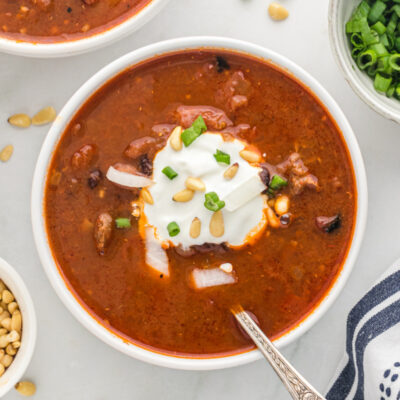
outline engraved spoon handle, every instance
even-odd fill
[[[325,400],[325,398],[318,393],[290,364],[276,348],[261,330],[247,312],[241,308],[232,309],[233,314],[241,326],[254,342],[273,368],[290,393],[293,399],[298,400]]]

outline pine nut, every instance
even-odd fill
[[[3,311],[0,315],[0,323],[5,319],[11,317],[11,314],[7,311]]]
[[[4,303],[8,304],[14,301],[14,297],[10,291],[6,289],[6,290],[3,291],[2,295],[2,299]]]
[[[225,179],[230,180],[234,178],[237,173],[239,166],[239,164],[237,163],[235,163],[228,168],[227,168],[223,175]]]
[[[288,197],[289,196],[282,195],[276,199],[274,206],[275,210],[278,215],[282,215],[288,212],[289,208],[290,201]]]
[[[205,191],[205,187],[206,188],[204,183],[200,178],[188,177],[186,180],[185,184],[188,190],[189,189],[195,191]]]
[[[20,339],[20,335],[17,331],[13,330],[12,330],[6,335],[9,341],[9,342],[13,343],[11,342],[19,341]]]
[[[276,215],[274,211],[270,208],[268,208],[266,212],[269,224],[271,227],[276,228],[280,227],[280,221],[278,217]]]
[[[219,268],[225,272],[228,273],[232,273],[233,269],[233,267],[231,263],[224,263],[222,264],[221,264]]]
[[[287,9],[281,5],[277,3],[274,2],[269,5],[268,12],[271,18],[272,19],[276,21],[281,21],[286,19],[289,15],[289,13]]]
[[[8,330],[7,332],[7,329],[4,328],[0,328],[0,336],[7,334]]]
[[[7,162],[11,157],[13,153],[14,149],[13,145],[6,145],[0,152],[0,161],[5,162]]]
[[[189,189],[185,189],[177,193],[173,196],[173,200],[179,202],[186,202],[190,201],[193,197],[195,192]]]
[[[220,210],[212,214],[209,227],[210,231],[210,233],[215,237],[219,237],[223,236],[224,232],[224,222],[223,215],[221,210]]]
[[[141,193],[143,200],[147,203],[151,205],[154,204],[154,201],[152,196],[150,192],[146,188],[142,188]]]
[[[21,332],[22,324],[22,318],[21,314],[19,310],[16,310],[12,315],[10,328],[12,331],[14,330],[18,332]]]
[[[3,281],[1,279],[0,282],[0,292],[2,293],[6,288],[6,287]]]
[[[11,318],[6,318],[1,321],[1,326],[9,331],[10,329],[11,331]]]
[[[15,386],[15,389],[22,395],[26,396],[30,396],[34,395],[36,391],[36,387],[34,383],[27,381],[20,381],[22,382],[18,382]]]
[[[196,238],[200,235],[201,229],[201,222],[198,217],[194,218],[191,224],[190,231],[190,235],[192,238]]]
[[[261,159],[260,154],[250,150],[243,149],[243,150],[239,152],[239,154],[242,158],[250,163],[255,163],[261,161]]]
[[[180,126],[176,126],[178,127],[175,127],[170,136],[170,144],[174,151],[180,151],[182,148],[182,141],[181,137],[182,131],[182,127]]]
[[[8,368],[11,364],[13,360],[13,357],[11,355],[7,354],[6,353],[0,361],[1,364],[5,366],[4,367]]]
[[[8,344],[6,348],[6,353],[11,356],[14,356],[17,352],[16,348],[11,344]]]
[[[8,304],[8,310],[10,313],[11,314],[16,310],[18,309],[18,304],[14,301]]]
[[[6,348],[6,347],[10,342],[10,341],[7,334],[3,335],[1,335],[0,338],[0,348]]]
[[[36,114],[34,116],[32,119],[32,124],[35,125],[42,125],[47,124],[54,121],[56,117],[56,111],[53,107],[49,106],[50,107],[46,107],[41,110]]]
[[[12,346],[16,349],[20,348],[21,344],[21,343],[20,341],[16,341],[12,343]]]
[[[0,376],[2,376],[3,375],[5,371],[5,367],[0,363]]]
[[[23,128],[28,128],[31,124],[31,118],[26,114],[21,113],[19,114],[15,114],[8,118],[8,122],[12,125],[16,127]]]

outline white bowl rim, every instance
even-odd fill
[[[393,106],[392,108],[381,99],[382,94],[377,93],[372,95],[370,92],[358,77],[351,64],[346,61],[347,59],[343,53],[350,50],[341,46],[340,35],[338,30],[344,22],[339,20],[339,6],[343,0],[330,0],[329,7],[329,13],[328,17],[329,25],[329,35],[331,47],[334,57],[347,82],[360,99],[364,101],[368,106],[386,118],[400,124],[400,111]]]
[[[152,0],[136,13],[126,19],[107,29],[94,34],[77,39],[66,41],[49,43],[20,41],[0,36],[0,51],[10,54],[28,57],[45,58],[66,57],[80,54],[94,50],[112,43],[127,36],[141,27],[146,23],[170,1],[168,0]]]
[[[316,308],[295,328],[274,342],[279,348],[292,342],[308,330],[329,308],[345,284],[354,264],[359,251],[366,225],[367,207],[368,200],[366,175],[362,156],[355,136],[349,123],[338,105],[322,86],[310,75],[290,60],[272,51],[257,45],[235,39],[219,37],[187,37],[160,42],[138,49],[119,58],[102,69],[86,82],[68,101],[51,128],[43,144],[34,173],[31,208],[33,229],[36,244],[42,263],[50,281],[60,298],[75,317],[91,332],[106,343],[124,353],[146,362],[175,369],[198,370],[208,370],[232,367],[248,363],[262,357],[258,350],[232,355],[213,358],[187,358],[161,354],[127,343],[101,325],[81,306],[68,289],[58,270],[50,250],[43,217],[43,204],[44,184],[53,151],[67,123],[84,102],[94,91],[119,72],[141,61],[161,54],[188,49],[206,48],[231,50],[249,54],[273,62],[290,72],[316,95],[329,111],[341,130],[353,163],[357,187],[357,217],[351,246],[342,269],[329,292]]]
[[[0,257],[0,277],[6,285],[13,293],[19,305],[22,314],[23,322],[23,328],[22,333],[21,346],[12,364],[0,378],[0,397],[6,394],[22,377],[30,363],[35,347],[37,332],[37,326],[36,315],[32,299],[28,290],[24,282],[19,274],[10,264]]]

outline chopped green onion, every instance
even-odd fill
[[[200,115],[194,122],[191,127],[183,131],[181,135],[181,138],[186,148],[188,146],[195,140],[203,133],[207,130],[207,127],[202,116]]]
[[[129,218],[116,218],[115,221],[116,228],[120,229],[124,229],[129,228],[131,227],[131,223]]]
[[[390,77],[385,77],[379,73],[377,73],[375,77],[374,84],[374,88],[378,91],[384,93],[386,93],[390,86],[392,82],[392,78]]]
[[[373,65],[377,62],[377,55],[375,51],[371,49],[362,52],[358,55],[357,60],[357,64],[360,69],[363,70]]]
[[[282,188],[283,187],[288,185],[288,181],[280,176],[278,175],[274,175],[269,184],[269,188],[273,189],[274,190],[278,190]]]
[[[389,64],[392,69],[396,71],[400,71],[400,54],[394,54],[389,57]]]
[[[172,167],[167,166],[161,171],[171,180],[178,176],[178,173],[171,168]]]
[[[209,210],[214,212],[218,211],[224,207],[225,206],[225,202],[220,200],[216,192],[210,192],[205,194],[205,199],[204,206]]]
[[[361,0],[351,17],[347,22],[345,28],[349,41],[351,55],[359,69],[363,71],[374,80],[374,86],[376,90],[390,98],[400,100],[400,58],[400,0]]]
[[[230,163],[230,155],[222,151],[217,149],[216,153],[213,155],[217,162],[222,163],[229,165]]]
[[[180,233],[180,229],[178,224],[176,222],[172,222],[167,225],[167,229],[170,237],[172,237],[176,236]]]
[[[371,8],[369,12],[368,17],[369,22],[373,24],[377,22],[385,10],[387,6],[386,3],[380,0],[376,0],[378,1],[375,1]]]

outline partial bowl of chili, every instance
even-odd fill
[[[93,0],[72,0],[67,4],[50,0],[40,0],[33,2],[19,0],[11,3],[3,2],[0,6],[0,52],[29,57],[44,58],[64,57],[80,54],[97,49],[112,43],[134,32],[156,15],[166,4],[169,0],[109,0],[105,1]]]
[[[149,324],[143,324],[143,318],[149,318],[153,321],[155,315],[145,314],[142,313],[143,311],[136,306],[132,308],[132,312],[142,312],[141,317],[139,318],[137,328],[141,326],[143,327],[148,326],[151,330],[146,334],[141,333],[142,340],[132,340],[128,335],[120,333],[122,328],[114,330],[112,324],[111,326],[104,322],[108,317],[100,317],[95,314],[82,298],[87,295],[83,293],[78,296],[75,288],[65,274],[66,270],[64,268],[63,261],[60,262],[59,258],[60,254],[55,253],[53,247],[55,244],[53,234],[48,230],[57,226],[57,222],[46,221],[46,216],[50,211],[48,206],[49,202],[47,186],[47,182],[52,182],[52,177],[54,173],[54,162],[58,165],[59,161],[52,161],[54,157],[59,151],[59,146],[63,136],[64,131],[70,129],[67,127],[72,127],[72,134],[71,138],[81,138],[81,133],[79,132],[82,125],[81,123],[76,124],[74,119],[79,109],[81,109],[92,95],[98,93],[102,93],[102,87],[108,83],[112,86],[106,85],[107,88],[112,87],[115,78],[119,76],[127,76],[129,81],[131,76],[130,71],[134,71],[136,67],[146,65],[147,62],[153,63],[157,66],[159,62],[162,65],[163,56],[167,59],[170,57],[180,57],[184,59],[187,53],[190,60],[194,54],[198,54],[202,57],[209,57],[209,55],[217,54],[217,62],[215,72],[213,69],[213,64],[207,63],[202,66],[200,65],[197,70],[198,72],[196,80],[191,80],[191,73],[182,74],[180,72],[177,77],[173,77],[169,78],[173,71],[166,72],[166,76],[162,79],[173,80],[167,84],[176,87],[180,75],[191,82],[197,82],[202,80],[207,75],[207,71],[211,71],[212,74],[220,72],[221,74],[217,76],[216,81],[220,81],[223,76],[229,77],[231,73],[234,74],[233,79],[229,82],[230,88],[235,88],[234,91],[240,88],[245,90],[249,90],[248,81],[243,77],[243,73],[229,71],[230,66],[221,54],[225,52],[232,57],[245,57],[245,58],[237,64],[240,65],[248,57],[248,63],[254,63],[262,65],[265,63],[273,70],[279,71],[278,74],[283,74],[290,82],[297,82],[296,85],[301,83],[302,90],[305,90],[322,105],[324,111],[319,115],[318,120],[323,122],[321,123],[329,122],[329,126],[338,131],[340,139],[345,145],[346,150],[343,154],[348,154],[344,157],[348,158],[350,165],[344,170],[350,171],[349,179],[354,182],[354,186],[351,187],[352,194],[346,205],[353,209],[353,214],[349,221],[350,225],[347,226],[346,243],[344,247],[340,252],[343,262],[341,260],[336,273],[330,283],[325,287],[324,292],[308,311],[302,314],[301,318],[297,323],[293,324],[287,329],[279,332],[280,333],[274,335],[275,339],[274,341],[276,345],[280,347],[289,344],[298,338],[308,330],[323,315],[324,315],[330,306],[339,294],[345,283],[351,271],[356,259],[361,243],[365,229],[367,210],[367,188],[365,170],[361,154],[354,134],[346,118],[338,105],[321,85],[305,71],[295,64],[286,58],[274,52],[259,46],[244,42],[232,39],[213,37],[193,37],[191,38],[180,38],[158,43],[139,49],[120,58],[104,68],[97,73],[78,90],[65,106],[54,123],[42,147],[34,175],[32,194],[32,201],[31,206],[33,230],[36,244],[44,269],[53,287],[66,306],[79,321],[89,330],[95,335],[109,345],[118,350],[140,360],[162,366],[179,369],[198,370],[205,370],[231,367],[247,363],[258,359],[262,356],[253,348],[246,346],[239,348],[233,349],[233,351],[223,351],[219,352],[213,351],[207,351],[203,354],[198,354],[196,345],[197,341],[193,338],[184,343],[180,337],[179,342],[183,347],[176,349],[170,347],[175,345],[173,344],[178,342],[178,337],[174,336],[170,338],[170,342],[158,345],[156,343],[160,336],[158,333],[152,340],[155,341],[145,344],[142,342],[146,340],[146,335],[150,334],[150,332],[159,332],[159,330],[149,322]],[[169,161],[169,165],[164,165],[164,162],[161,163],[163,168],[158,178],[159,182],[165,182],[162,184],[172,185],[180,179],[185,179],[179,175],[183,174],[178,170],[184,161],[183,159],[176,161],[179,163],[175,165],[173,163],[175,157],[170,157],[169,152],[174,151],[181,151],[182,147],[186,149],[195,148],[197,145],[204,150],[205,141],[210,140],[217,141],[214,143],[219,143],[217,150],[220,149],[220,151],[210,152],[209,159],[214,161],[210,165],[210,167],[215,168],[219,167],[225,169],[230,161],[227,156],[228,151],[221,147],[222,145],[222,136],[209,133],[203,133],[206,128],[206,123],[210,124],[212,121],[212,117],[210,120],[210,115],[217,113],[219,117],[216,121],[214,118],[214,128],[218,130],[219,129],[230,128],[224,134],[229,136],[235,131],[235,127],[232,127],[232,123],[225,115],[220,113],[215,107],[207,107],[203,106],[199,107],[193,106],[183,106],[177,110],[179,111],[184,119],[193,115],[193,111],[198,112],[203,112],[204,120],[200,121],[199,118],[194,122],[191,128],[185,130],[185,137],[182,136],[184,147],[182,145],[182,143],[174,144],[175,133],[179,128],[175,129],[170,135],[170,141],[172,150],[165,149],[166,153],[159,152],[157,158],[161,158]],[[210,283],[210,280],[221,280],[221,275],[223,280],[222,284],[231,284],[236,282],[236,277],[232,273],[232,263],[222,264],[219,270],[211,269],[201,269],[197,268],[192,271],[197,288],[193,289],[205,290],[205,292],[199,292],[199,295],[193,295],[194,292],[189,292],[192,288],[186,288],[186,282],[179,283],[180,287],[179,291],[181,291],[183,286],[186,294],[186,299],[177,300],[176,307],[181,307],[190,298],[203,299],[204,299],[205,293],[209,293],[207,288]],[[189,199],[183,199],[183,195],[181,192],[179,198],[174,195],[175,206],[178,207],[177,204],[186,204],[185,202],[194,196],[201,196],[197,198],[200,199],[204,196],[206,201],[202,200],[200,203],[204,202],[205,207],[219,215],[221,215],[221,209],[221,208],[225,207],[225,202],[218,198],[218,196],[214,193],[202,193],[203,189],[200,181],[191,179],[189,186],[186,179],[186,184],[194,190],[199,190],[196,195],[192,192]],[[142,175],[131,175],[128,170],[133,168],[131,167],[125,167],[123,171],[121,163],[113,165],[116,167],[110,167],[107,173],[108,179],[113,181],[117,188],[114,186],[110,187],[111,190],[123,190],[126,185],[135,185],[135,182],[140,179],[144,186],[149,178]],[[159,89],[160,93],[166,93],[167,89],[159,85],[163,80],[159,77],[153,76],[155,70],[150,74],[146,74],[136,77],[132,76],[133,81],[142,86],[145,94],[149,89],[149,99],[154,99],[154,94],[151,90],[152,87]],[[341,222],[340,215],[339,215],[332,219],[324,217],[317,218],[315,222],[310,223],[309,227],[315,235],[318,229],[322,232],[321,235],[329,235],[331,231],[339,227]],[[77,152],[73,154],[71,162],[76,165],[82,165],[81,160],[84,164],[88,160],[88,156],[92,157],[89,153],[97,147],[97,145],[93,144],[91,145],[85,145]],[[168,222],[168,231],[165,233],[170,236],[171,241],[180,239],[178,239],[183,232],[180,233],[180,230],[175,218],[179,218],[179,214],[174,217],[168,215],[166,219]],[[244,159],[250,162],[256,162],[267,156],[267,154],[255,152],[253,146],[252,150],[240,151],[241,157],[236,159],[242,163]],[[274,175],[269,185],[269,194],[272,198],[286,185],[286,181],[282,180],[278,175]],[[159,298],[166,288],[160,285],[156,282],[150,294],[149,303],[150,304],[144,305],[149,307],[149,310],[153,309],[153,312],[159,312],[154,308],[156,305],[152,299],[151,294],[156,289]],[[186,268],[187,262],[185,265],[183,257],[182,259],[178,252],[178,255],[174,255],[174,274],[182,274],[182,269]],[[122,219],[120,215],[115,220],[115,225],[117,229],[125,229],[124,232],[131,227],[130,221],[126,217]],[[314,188],[314,194],[309,194],[312,196],[318,196],[318,184],[314,185],[313,177],[310,175],[300,177],[300,180],[307,185]],[[141,195],[142,197],[148,205],[153,203],[154,198],[156,202],[159,195],[155,192],[151,195],[149,190],[146,189]],[[96,221],[96,225],[103,226],[113,221],[113,217],[106,213],[102,213]],[[56,186],[51,189],[52,193],[57,194],[57,193],[61,194],[60,201],[62,198],[64,191],[70,192],[68,186],[69,184],[65,187],[57,189],[59,183],[60,183],[59,175],[56,171]],[[101,235],[100,240],[96,241],[98,255],[94,257],[102,257],[105,255],[105,237]],[[158,279],[166,284],[172,281],[167,281],[164,279],[170,279],[168,268],[165,273],[158,273],[158,275],[153,275],[154,279]],[[334,176],[327,176],[326,179],[329,179],[331,190],[340,190],[340,182],[337,182]],[[243,106],[248,103],[246,101],[242,101],[244,96],[242,94],[235,97],[235,101],[228,103],[236,109],[239,100],[240,100],[239,104]],[[298,162],[296,165],[299,169],[307,171],[301,160],[296,155],[290,159],[295,163]],[[167,125],[157,125],[157,137],[165,137],[162,130],[169,129]],[[232,179],[232,172],[235,173],[238,163],[234,162],[230,171],[226,176],[227,181],[228,180]],[[164,113],[165,104],[163,103],[167,100],[163,100],[162,107],[157,105],[156,110],[156,114],[160,116]],[[193,95],[184,95],[180,94],[178,98],[184,98],[189,103],[198,100],[193,98]],[[125,153],[125,158],[127,154],[131,155],[136,152],[137,148],[136,146],[132,147],[128,147]],[[140,112],[136,118],[142,118],[138,116],[143,115],[146,119],[147,112],[151,110],[149,108],[145,114],[140,114],[144,107],[138,104],[137,112]],[[226,329],[231,330],[235,330],[235,335],[237,335],[236,329],[230,325],[217,330],[222,334]],[[196,311],[191,308],[184,312],[184,314],[179,314],[180,318],[183,318]],[[207,300],[208,307],[216,305],[218,311],[218,306],[213,299],[213,295],[211,298]],[[161,318],[173,318],[174,308],[167,312],[168,316],[164,316]],[[139,279],[145,279],[139,267],[139,274],[132,283],[132,284]],[[267,214],[272,214],[272,219],[270,222],[271,228],[277,218],[275,214],[269,212]],[[168,112],[169,108],[167,106],[164,119],[171,118],[171,114]],[[149,142],[156,140],[154,139],[150,139],[140,138],[141,146],[145,143],[145,139]],[[253,264],[249,261],[245,261],[244,268],[254,268],[254,265],[245,264],[248,263]],[[170,189],[160,187],[161,199],[166,197],[162,195],[165,191]],[[142,295],[141,298],[145,295],[142,288],[134,292]],[[258,297],[261,300],[261,293],[249,293],[256,298]],[[212,338],[215,333],[210,332],[205,333],[209,336],[210,342],[212,342]],[[131,262],[127,264],[128,270],[136,267]],[[97,267],[92,272],[96,274],[98,273],[102,274],[102,270],[98,270]],[[113,257],[113,251],[110,255],[106,255],[107,262],[111,262],[109,257]],[[244,127],[247,133],[250,137],[256,133],[254,129],[252,134]],[[260,310],[265,309],[266,305],[261,301],[260,306]],[[123,294],[127,290],[132,290],[132,288],[126,287],[119,294]],[[152,216],[156,222],[159,215],[157,212]],[[164,306],[169,306],[169,302],[174,301],[172,296]],[[117,94],[119,99],[125,99],[128,97]],[[287,162],[282,162],[281,167],[287,168]],[[202,347],[212,348],[206,343],[202,343]],[[178,322],[179,327],[183,327],[185,326],[184,322]],[[118,279],[113,282],[125,282],[125,279]],[[78,183],[80,181],[72,177],[72,182]],[[299,181],[298,177],[294,176],[293,177],[295,183]],[[93,244],[90,244],[91,252],[92,250],[96,251]],[[205,164],[201,160],[197,161],[193,160],[201,165]],[[151,239],[151,246],[155,245],[153,236]],[[244,163],[238,168],[248,168]],[[243,124],[236,127],[236,130],[243,128]],[[84,278],[86,282],[90,278],[90,274]],[[168,324],[174,324],[174,321],[167,320]],[[100,197],[104,199],[104,193],[99,193]],[[286,229],[282,230],[281,233],[290,232]],[[128,83],[127,88],[132,88],[132,84]],[[129,138],[131,133],[129,128],[127,133]],[[233,268],[238,267],[233,260]],[[199,320],[195,314],[193,321]],[[226,197],[227,207],[229,206],[228,197]],[[177,270],[176,268],[176,263],[181,264]],[[281,83],[277,86],[279,88],[283,81],[281,80],[277,80]],[[232,337],[232,339],[236,344],[238,340]],[[224,92],[218,92],[220,95],[225,96]],[[277,197],[276,204],[278,199],[284,199],[285,197]],[[223,231],[213,236],[217,236],[224,233]],[[335,121],[335,125],[331,125],[330,121]],[[254,284],[248,290],[254,290]],[[123,310],[125,308],[117,306],[119,310]],[[280,97],[273,97],[275,102]],[[172,98],[168,100],[170,102],[174,100],[174,95]],[[289,147],[293,145],[297,148],[295,143],[291,143]],[[96,303],[98,304],[99,298],[96,296]],[[185,351],[185,349],[195,349],[192,351]],[[133,87],[134,92],[140,89]],[[156,161],[155,159],[153,167],[156,168]],[[249,93],[253,92],[257,89],[251,89]],[[163,120],[159,121],[157,117],[158,124],[162,123]],[[233,150],[231,147],[230,154],[233,155]],[[106,306],[105,311],[110,310],[110,308]],[[303,174],[304,172],[299,171],[295,173]],[[172,286],[169,290],[176,291]],[[176,97],[173,106],[176,107]],[[101,176],[100,172],[95,176],[97,177]],[[165,255],[161,254],[163,259],[165,261]],[[229,324],[229,318],[224,320]],[[135,301],[140,302],[139,296]],[[314,136],[310,130],[310,132],[311,138]],[[160,263],[159,261],[156,267],[160,267]],[[320,264],[320,268],[324,269],[324,266]],[[109,314],[110,318],[113,318],[113,314]],[[298,121],[296,118],[295,124],[298,125]],[[93,226],[94,225],[90,223],[85,225]],[[271,253],[271,262],[274,257]],[[272,96],[271,86],[269,92]],[[130,128],[132,123],[127,123]],[[185,153],[180,153],[184,158]],[[85,122],[85,130],[88,125]],[[189,136],[194,132],[195,136]],[[279,139],[277,139],[277,145],[279,145]],[[79,256],[81,260],[86,258]],[[117,264],[121,264],[121,258]],[[99,267],[104,265],[102,262],[99,266]],[[188,213],[191,210],[189,205]],[[62,234],[65,239],[65,233],[62,233]],[[191,237],[198,237],[196,234]],[[187,65],[187,61],[182,65]],[[114,99],[111,104],[115,104]],[[283,108],[279,106],[279,111]],[[111,113],[115,116],[115,111]],[[111,132],[115,132],[114,127]],[[99,132],[95,129],[95,134]],[[143,164],[139,166],[143,169]],[[349,204],[354,202],[354,209],[352,204]],[[210,231],[212,227],[210,221]],[[125,242],[130,242],[128,238]],[[292,241],[294,246],[296,241]],[[79,254],[75,250],[73,253]],[[84,264],[88,267],[88,262]],[[271,290],[266,287],[266,291]],[[103,294],[105,289],[101,289]],[[80,246],[79,241],[76,245]],[[166,267],[163,263],[162,268]],[[244,147],[238,147],[239,150]],[[146,160],[146,169],[148,168]],[[82,190],[88,190],[87,187]],[[182,254],[186,257],[188,254]],[[124,321],[127,318],[122,317]],[[190,329],[186,328],[188,333]],[[164,71],[162,67],[160,71]],[[137,95],[133,97],[137,99]],[[204,101],[203,97],[200,101]],[[249,100],[249,104],[251,104],[251,100]],[[105,120],[109,120],[108,116]],[[69,140],[65,143],[69,144]],[[121,152],[117,149],[117,153]],[[61,159],[65,159],[64,155]],[[67,170],[71,167],[67,166]],[[43,210],[45,206],[47,210]],[[226,209],[222,209],[223,213]],[[131,213],[133,216],[135,211]],[[57,219],[57,211],[55,215]],[[158,251],[162,251],[161,247]],[[240,295],[239,291],[236,295]],[[219,299],[218,295],[215,299]],[[279,320],[275,322],[279,324]],[[171,68],[174,68],[173,63]],[[109,136],[106,136],[108,141]],[[77,140],[82,141],[82,138]],[[110,149],[109,143],[107,146]],[[201,185],[196,188],[196,185]],[[268,249],[268,246],[263,247]],[[316,249],[317,253],[320,250]],[[291,301],[294,301],[295,296]],[[228,95],[230,96],[230,89]],[[288,115],[292,114],[290,111]],[[133,250],[126,250],[129,252]],[[193,270],[193,263],[191,267]],[[74,268],[76,271],[76,264]],[[230,314],[228,309],[227,313]],[[60,168],[63,168],[61,164]],[[232,274],[229,276],[226,274]],[[103,126],[102,124],[98,126]],[[309,129],[305,127],[304,129]],[[283,166],[284,163],[286,167]]]
[[[400,123],[400,68],[398,64],[400,57],[400,42],[398,38],[398,26],[400,8],[396,1],[383,2],[379,0],[370,1],[364,0],[330,0],[329,11],[329,30],[331,47],[336,61],[349,85],[362,100],[375,111],[390,120]]]

